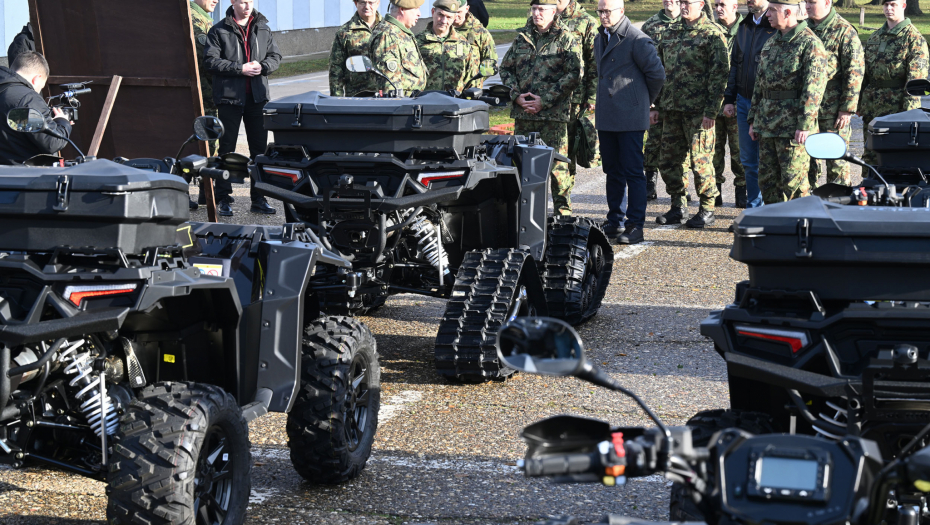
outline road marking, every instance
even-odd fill
[[[401,411],[409,405],[419,402],[422,398],[422,393],[414,390],[406,390],[385,399],[380,408],[378,420],[380,425],[397,416]]]
[[[636,256],[642,253],[650,246],[654,244],[652,241],[645,241],[641,243],[626,246],[617,252],[614,257],[615,261],[622,259],[628,259]]]

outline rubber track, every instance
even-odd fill
[[[543,259],[539,265],[539,269],[546,295],[546,300],[551,316],[565,321],[573,325],[579,325],[590,319],[598,312],[607,289],[612,271],[613,253],[607,240],[594,221],[587,218],[570,216],[571,217],[550,217],[548,221],[547,246]],[[604,257],[604,264],[601,275],[597,276],[597,286],[585,305],[583,287],[588,250],[588,246],[591,241],[601,245]]]
[[[451,295],[438,331],[435,350],[435,361],[437,372],[441,375],[458,381],[475,382],[503,379],[512,374],[513,370],[500,367],[495,344],[497,332],[506,319],[507,314],[518,290],[521,272],[530,255],[527,251],[515,249],[487,249],[467,253],[458,271]]]

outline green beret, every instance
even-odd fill
[[[437,8],[449,13],[457,13],[460,8],[459,0],[437,0],[433,3],[433,7]]]
[[[558,4],[558,0],[531,0],[531,5],[550,5],[557,6]]]
[[[418,8],[423,5],[425,0],[392,0],[391,3],[396,6],[405,9],[409,9]]]
[[[459,0],[459,4],[460,8],[462,8],[466,7],[467,3],[467,0]]]

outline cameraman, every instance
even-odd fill
[[[33,51],[28,51],[21,54],[15,59],[10,68],[0,67],[0,131],[0,164],[10,165],[19,164],[38,154],[55,154],[69,144],[67,141],[42,132],[36,133],[28,133],[13,131],[9,126],[5,115],[13,108],[26,107],[38,110],[45,118],[50,129],[65,137],[71,136],[71,124],[59,108],[49,108],[40,94],[49,77],[48,63],[42,55]]]

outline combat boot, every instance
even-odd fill
[[[718,194],[715,201],[715,206],[723,206],[722,188],[722,184],[717,184]]]
[[[646,197],[647,201],[657,200],[657,188],[656,190],[658,176],[658,172],[653,170],[654,171],[646,171]]]
[[[698,228],[698,229],[713,225],[715,221],[714,212],[701,207],[697,213],[686,222],[686,226],[690,228]]]
[[[735,186],[735,208],[746,208],[748,203],[746,186]]]
[[[681,224],[683,221],[683,213],[682,208],[673,206],[669,211],[664,214],[657,217],[656,222],[661,225],[670,224]]]

